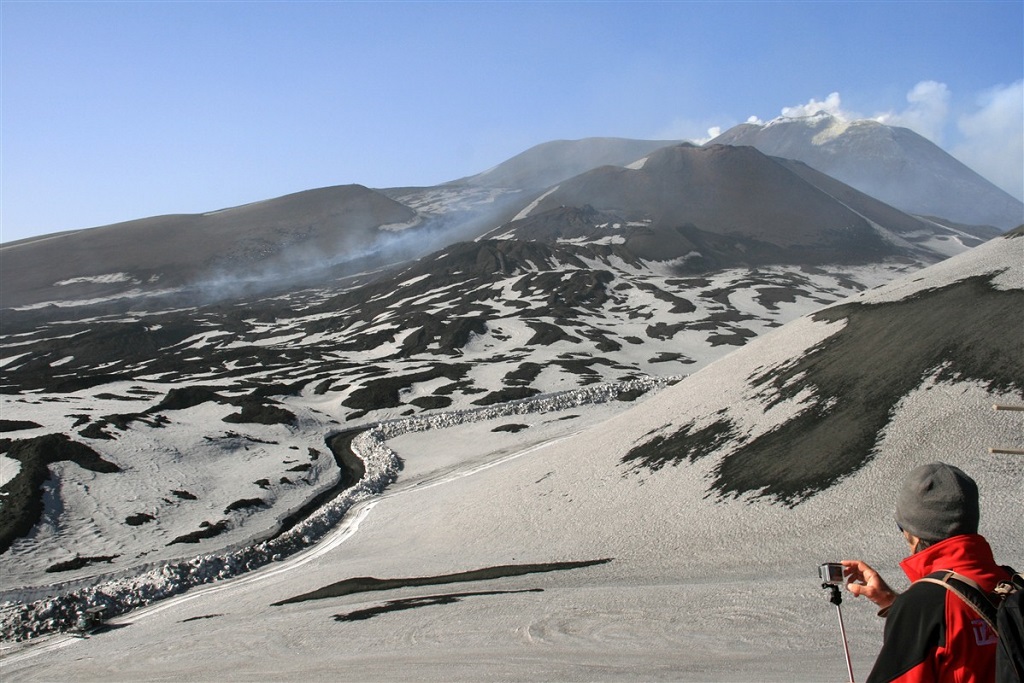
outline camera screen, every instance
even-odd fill
[[[825,563],[819,566],[820,577],[824,583],[839,585],[843,583],[844,575],[844,569],[842,565],[837,563]]]

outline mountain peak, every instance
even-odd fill
[[[622,166],[633,163],[655,150],[665,146],[680,144],[678,140],[642,140],[608,137],[593,137],[576,140],[554,140],[537,145],[479,174],[454,181],[449,184],[466,184],[475,186],[504,187],[528,190],[540,190],[594,168],[607,165]]]
[[[1002,229],[1014,227],[1024,221],[1024,204],[991,183],[922,136],[907,128],[892,126],[870,119],[848,120],[823,111],[804,117],[779,117],[763,125],[748,123],[733,127],[706,144],[750,145],[769,155],[798,160],[851,186],[908,213],[927,216],[938,216],[964,224],[995,226]]]
[[[563,182],[538,199],[531,210],[509,226],[517,238],[537,239],[539,234],[567,238],[551,214],[563,207],[590,207],[602,216],[595,223],[622,223],[615,233],[628,248],[644,233],[660,234],[659,249],[633,253],[641,258],[661,261],[674,259],[696,250],[716,264],[801,262],[808,263],[869,261],[900,251],[885,241],[871,225],[877,224],[898,235],[930,231],[928,226],[808,169],[797,169],[792,162],[767,156],[754,147],[711,144],[700,147],[685,145],[666,146],[651,153],[642,166],[627,168],[608,166],[597,168]],[[611,236],[595,230],[594,238]],[[687,233],[683,241],[677,239],[680,230]]]
[[[791,116],[781,115],[771,120],[764,124],[752,124],[761,127],[768,127],[785,123],[794,122],[799,122],[807,124],[813,124],[819,122],[848,121],[845,119],[834,115],[824,110],[819,110],[812,114],[804,116]]]

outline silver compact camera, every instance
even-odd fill
[[[825,585],[831,585],[840,586],[844,584],[844,568],[842,564],[836,563],[822,563],[819,568],[820,577]]]

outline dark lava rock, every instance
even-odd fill
[[[3,514],[0,518],[0,553],[7,551],[15,540],[28,534],[41,517],[43,510],[43,483],[52,476],[47,465],[55,462],[70,461],[88,470],[99,473],[115,473],[121,471],[117,465],[105,460],[89,446],[72,440],[66,434],[55,433],[33,438],[17,440],[5,439],[0,440],[0,452],[22,463],[19,472],[0,489],[4,493],[3,504]]]

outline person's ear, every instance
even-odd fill
[[[915,536],[904,530],[903,534],[910,548],[911,554],[915,554],[919,550],[920,538]]]

